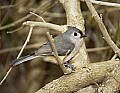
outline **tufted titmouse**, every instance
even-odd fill
[[[70,60],[78,53],[80,48],[82,45],[83,41],[83,37],[86,37],[80,30],[74,27],[68,26],[68,30],[62,34],[55,37],[54,40],[55,45],[59,56],[65,56],[68,51],[70,51],[68,55],[67,55],[63,61],[65,66],[71,68],[72,68],[70,64],[66,63]],[[15,66],[22,63],[33,59],[38,57],[47,56],[52,56],[53,54],[52,55],[52,50],[49,42],[45,44],[44,44],[37,50],[33,53],[33,54],[22,57],[21,57],[10,62],[11,67],[12,66]]]

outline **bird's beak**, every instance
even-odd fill
[[[86,35],[83,35],[81,36],[82,38],[87,37]]]

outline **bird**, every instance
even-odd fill
[[[79,51],[79,50],[83,43],[83,38],[87,36],[85,35],[84,35],[82,31],[75,27],[69,26],[66,27],[68,28],[67,31],[62,34],[58,35],[59,36],[54,37],[54,43],[59,56],[65,56],[66,54],[68,55],[64,58],[63,63],[66,66],[64,67],[68,67],[72,69],[73,69],[73,66],[72,65],[68,63]],[[14,60],[10,61],[10,66],[12,66],[13,67],[25,62],[29,61],[38,57],[51,56],[53,56],[52,50],[50,44],[50,42],[48,42],[46,43],[41,46],[33,53],[29,55],[24,56]]]

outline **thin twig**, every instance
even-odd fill
[[[61,59],[59,58],[58,53],[54,44],[54,40],[48,31],[46,34],[50,43],[51,47],[51,48],[56,59],[61,68],[64,73],[65,74],[69,74],[73,71],[70,69],[66,69],[66,68],[63,63]]]
[[[120,9],[120,4],[116,3],[106,2],[93,0],[90,0],[91,3],[100,5],[112,7],[116,7],[116,8]],[[80,1],[84,1],[86,0],[82,0]]]
[[[17,57],[18,58],[19,58],[23,51],[28,42],[29,42],[31,34],[32,34],[33,28],[34,27],[30,27],[30,31],[29,32],[26,40],[24,44]],[[1,80],[0,85],[2,85],[2,84],[6,79],[12,70],[13,67],[10,67],[10,68],[7,72],[3,79]]]
[[[42,17],[38,15],[33,12],[30,12],[30,13],[39,18],[45,23],[47,22],[42,18]]]
[[[17,57],[18,58],[19,58],[25,47],[29,41],[33,30],[33,27],[30,27],[30,31],[29,32],[26,40],[20,52]]]
[[[20,27],[16,29],[11,31],[7,31],[7,34],[10,34],[18,31],[22,29],[23,27],[24,26],[20,26]]]
[[[117,56],[117,54],[115,54],[111,59],[111,60],[115,60],[115,59]]]
[[[2,84],[8,76],[12,69],[12,67],[10,67],[10,68],[7,72],[3,79],[1,80],[0,85],[1,87]]]

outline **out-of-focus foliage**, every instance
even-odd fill
[[[59,77],[63,74],[59,67],[60,66],[58,66],[54,64],[45,62],[42,58],[37,58],[37,59],[25,63],[18,66],[14,68],[7,79],[0,88],[0,93],[33,93],[43,86],[47,83]],[[16,21],[20,20],[24,17],[28,15],[30,11],[33,11],[40,7],[38,11],[36,13],[44,18],[45,21],[48,22],[61,25],[62,24],[66,24],[66,21],[65,12],[61,4],[55,0],[1,0],[0,3],[0,28],[8,25]],[[0,31],[0,81],[6,73],[10,66],[9,65],[9,61],[15,59],[19,53],[20,49],[15,50],[17,46],[22,46],[24,42],[25,41],[29,30],[28,26],[21,28],[23,29],[20,28],[23,22],[27,20],[37,21],[41,21],[42,20],[32,15],[31,17],[25,19],[25,20],[18,23],[11,27],[1,30]],[[86,34],[88,37],[85,39],[87,48],[106,47],[107,45],[103,38],[98,26],[87,8],[85,3],[81,3],[82,12],[85,20]],[[97,5],[94,5],[99,14],[102,15],[102,19],[106,26],[110,35],[117,45],[119,46],[120,42],[120,11],[117,9],[110,7],[101,6]],[[40,45],[46,42],[47,42],[46,35],[45,35],[47,31],[51,31],[50,32],[53,36],[60,34],[57,32],[46,28],[36,27],[35,27],[31,38],[29,43],[27,44],[33,44],[40,43]],[[98,49],[97,51],[89,52],[89,56],[92,63],[93,62],[110,59],[113,55],[113,51],[109,48],[106,48],[103,50]],[[29,54],[34,52],[38,47],[33,46],[32,48],[26,49],[24,51],[21,56]],[[118,2],[118,0],[107,0],[105,1],[114,2]],[[6,7],[8,8],[2,8],[4,7],[2,6]],[[16,31],[14,30],[19,29]],[[12,32],[13,30],[13,33],[9,33]],[[13,48],[13,50],[10,49]]]

